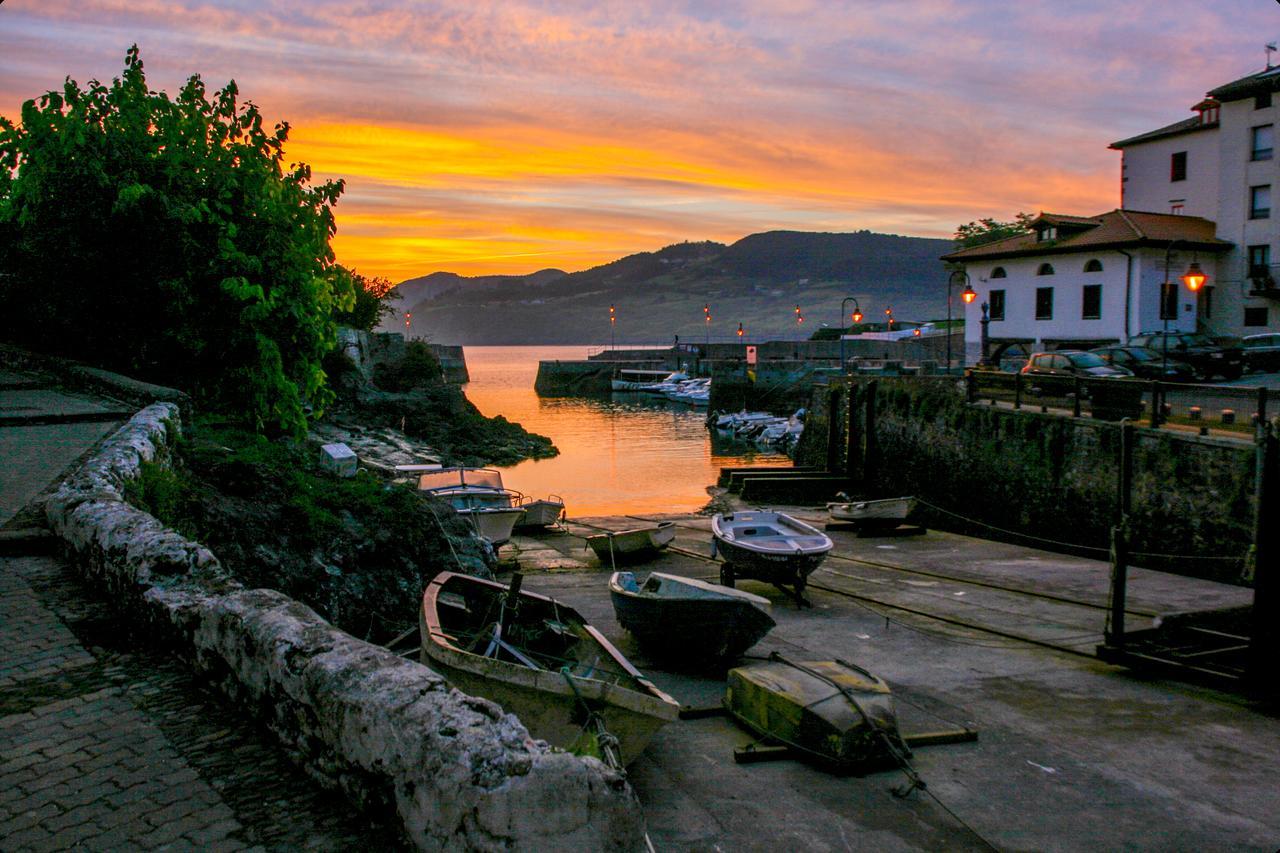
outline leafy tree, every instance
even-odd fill
[[[335,230],[332,208],[344,188],[341,180],[312,185],[309,166],[284,163],[287,122],[268,131],[255,104],[240,101],[234,80],[210,97],[199,76],[191,76],[175,98],[148,89],[137,46],[127,52],[123,74],[108,86],[92,80],[83,90],[68,77],[61,89],[22,104],[20,125],[0,117],[0,270],[0,331],[9,338],[190,390],[205,406],[235,414],[257,429],[297,433],[305,429],[307,405],[318,411],[331,400],[319,362],[336,341],[335,311],[353,308],[352,278],[329,274],[334,261],[329,242]]]
[[[1003,222],[988,218],[970,222],[959,226],[953,236],[956,250],[972,247],[1031,232],[1030,224],[1036,217],[1030,213],[1019,212],[1012,221]]]
[[[349,281],[347,285],[354,294],[354,302],[351,308],[337,313],[336,319],[342,325],[368,331],[372,331],[384,317],[391,316],[395,310],[390,301],[400,299],[400,294],[394,291],[395,285],[386,277],[377,277],[369,278],[353,270],[348,270],[340,265],[334,265],[330,271],[334,278],[346,277]]]

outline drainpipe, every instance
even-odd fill
[[[1128,339],[1131,335],[1130,329],[1131,317],[1132,287],[1132,276],[1134,261],[1133,256],[1123,249],[1117,249],[1118,252],[1125,256],[1127,260],[1126,273],[1126,289],[1124,307],[1124,338],[1121,342],[1122,345],[1127,343]]]

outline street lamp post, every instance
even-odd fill
[[[612,353],[615,349],[615,335],[616,317],[615,306],[611,304],[609,308],[609,315],[611,339],[611,344],[610,349]]]
[[[948,376],[951,372],[952,362],[952,286],[963,280],[964,286],[962,293],[962,300],[967,304],[971,303],[976,297],[976,293],[971,286],[969,277],[963,269],[956,269],[951,272],[948,278],[947,291],[946,370]]]
[[[840,312],[840,321],[837,327],[839,339],[840,367],[842,374],[845,366],[844,351],[844,320],[847,302],[853,301],[854,307],[854,311],[851,317],[853,324],[859,324],[863,318],[857,298],[849,295],[842,300]]]
[[[704,305],[705,342],[709,357],[709,335],[711,320],[709,305],[708,303]]]
[[[1170,280],[1171,256],[1175,247],[1186,242],[1180,238],[1171,241],[1166,249],[1164,261],[1164,278],[1161,289],[1161,315],[1163,323],[1162,344],[1162,376],[1166,376],[1168,371],[1167,361],[1168,353],[1168,325],[1172,314],[1176,314],[1178,302],[1176,295],[1176,287]],[[1194,258],[1180,279],[1192,293],[1197,293],[1208,279]]]

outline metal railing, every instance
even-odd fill
[[[1087,379],[1079,377],[1040,376],[971,369],[965,379],[967,400],[972,403],[987,403],[1068,416],[1117,420],[1127,417],[1153,427],[1198,428],[1203,433],[1213,430],[1253,437],[1257,424],[1266,422],[1270,409],[1274,410],[1268,389],[1261,387],[1199,385],[1130,379]]]

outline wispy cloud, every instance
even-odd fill
[[[1141,0],[1127,4],[1079,0],[1069,10],[1050,2],[737,0],[503,2],[336,0],[11,0],[0,8],[0,114],[15,115],[20,102],[58,84],[64,76],[106,79],[118,74],[125,47],[139,42],[152,86],[172,89],[193,72],[215,86],[230,78],[273,119],[287,118],[295,128],[289,155],[311,163],[319,176],[344,177],[349,188],[339,206],[338,258],[367,272],[401,278],[443,268],[464,272],[521,272],[544,266],[577,268],[681,239],[731,239],[770,228],[837,230],[868,228],[941,237],[971,218],[1041,209],[1090,213],[1118,204],[1118,160],[1108,142],[1182,117],[1203,91],[1262,65],[1262,42],[1280,34],[1275,12],[1257,3]]]

